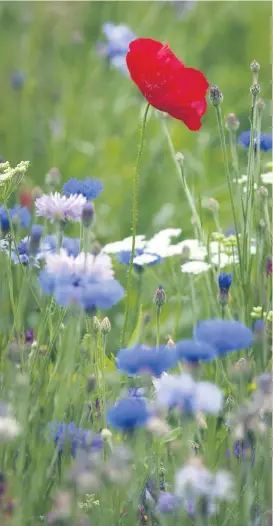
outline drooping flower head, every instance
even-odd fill
[[[194,338],[200,342],[204,342],[209,345],[210,345],[216,349],[218,355],[222,355],[232,351],[237,351],[251,347],[253,340],[253,334],[251,330],[239,321],[215,319],[203,320],[196,325],[194,329]]]
[[[191,130],[195,131],[200,129],[201,125],[201,119],[207,110],[206,95],[209,84],[203,74],[199,71],[192,68],[187,68],[173,53],[168,46],[149,38],[140,38],[130,42],[129,51],[126,57],[127,64],[131,77],[149,103],[155,108],[168,114],[174,118],[180,120]]]
[[[260,149],[264,151],[272,150],[272,134],[261,134],[260,137]],[[239,144],[240,144],[245,148],[249,148],[250,144],[251,133],[250,130],[248,130],[242,132],[238,139]],[[254,137],[254,147],[258,146],[257,145],[257,138]]]
[[[87,178],[83,181],[75,178],[72,178],[64,184],[62,189],[63,193],[66,197],[70,197],[72,195],[80,195],[84,196],[87,200],[91,200],[97,198],[103,190],[103,186],[101,180],[93,178]]]
[[[51,222],[56,221],[64,221],[68,220],[75,221],[81,221],[82,217],[82,213],[83,207],[86,202],[86,198],[82,195],[70,195],[69,197],[63,196],[60,193],[56,192],[53,194],[45,194],[35,200],[36,214],[38,216],[42,216],[48,218]]]
[[[117,353],[116,360],[116,364],[118,369],[130,375],[136,375],[144,373],[148,373],[154,376],[159,376],[164,372],[176,366],[178,362],[178,358],[175,349],[170,348],[168,349],[163,345],[156,348],[150,348],[143,345],[139,345],[132,348],[126,348],[122,349]]]
[[[142,427],[146,424],[151,415],[151,412],[145,400],[141,398],[131,397],[118,400],[116,404],[110,408],[107,412],[107,420],[110,426],[118,429],[125,430],[131,430],[135,428]]]

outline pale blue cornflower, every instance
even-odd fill
[[[50,295],[54,294],[56,301],[62,306],[68,306],[72,304],[76,304],[83,308],[87,312],[93,312],[96,308],[107,309],[111,307],[121,300],[124,296],[124,289],[114,278],[111,259],[108,255],[101,253],[97,255],[81,253],[76,257],[69,256],[65,250],[61,248],[60,253],[51,253],[45,254],[45,268],[40,272],[38,280],[40,285],[46,294]]]
[[[199,413],[214,414],[219,414],[223,407],[223,396],[218,386],[209,382],[195,382],[191,375],[182,373],[181,375],[169,375],[163,376],[159,379],[154,379],[156,406],[164,408],[176,408],[181,409],[184,414],[195,414]]]
[[[53,194],[45,194],[35,200],[36,215],[48,218],[52,222],[57,221],[64,222],[68,220],[81,222],[83,207],[87,202],[86,198],[82,195],[71,195],[67,197],[57,192]]]
[[[112,23],[105,23],[102,28],[106,41],[105,43],[98,43],[97,48],[98,55],[106,57],[111,65],[123,73],[128,75],[128,70],[126,62],[126,55],[129,50],[129,43],[137,37],[135,35],[128,26],[124,25],[116,25]]]

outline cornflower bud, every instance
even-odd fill
[[[101,331],[101,324],[99,320],[95,315],[93,318],[93,327],[94,331],[96,334]]]
[[[55,189],[60,184],[61,180],[61,176],[60,172],[58,168],[51,168],[45,177],[45,184]]]
[[[96,381],[95,375],[94,374],[90,374],[87,379],[86,383],[86,387],[87,393],[91,393],[95,387]]]
[[[265,186],[261,186],[258,190],[259,195],[264,198],[268,197],[268,191],[266,187]]]
[[[166,300],[166,296],[163,288],[160,284],[159,286],[154,297],[154,303],[159,307],[161,307],[164,303],[165,305]]]
[[[111,331],[111,325],[110,321],[108,317],[106,317],[102,320],[101,325],[101,330],[102,334],[106,335],[107,334]]]
[[[253,73],[258,73],[260,69],[260,67],[259,63],[255,60],[253,60],[250,65],[250,68]]]
[[[91,202],[87,202],[83,207],[82,212],[82,222],[84,227],[86,228],[90,227],[94,219],[95,213],[94,206]]]
[[[260,85],[256,83],[254,83],[250,88],[250,92],[254,98],[255,97],[258,95],[259,95],[260,91]]]
[[[219,88],[215,85],[210,87],[210,96],[209,94],[210,100],[213,106],[217,106],[220,105],[223,100],[223,95]]]

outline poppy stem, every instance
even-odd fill
[[[138,192],[139,172],[140,167],[140,163],[143,151],[145,130],[146,126],[148,111],[150,106],[149,102],[145,109],[141,127],[141,132],[137,158],[135,171],[133,181],[133,197],[132,220],[132,246],[131,253],[130,262],[127,275],[126,296],[125,314],[123,326],[121,336],[121,347],[123,347],[125,341],[127,328],[129,311],[130,303],[130,298],[132,278],[133,262],[135,250],[135,244],[137,225]]]

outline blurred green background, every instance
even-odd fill
[[[130,79],[111,67],[96,51],[97,42],[103,41],[102,26],[105,22],[128,25],[137,36],[150,37],[169,43],[172,49],[185,64],[202,70],[210,83],[218,85],[224,94],[222,109],[224,115],[235,111],[241,123],[239,132],[249,128],[251,72],[249,66],[254,58],[261,64],[260,78],[261,94],[266,103],[263,122],[263,132],[271,132],[271,85],[270,44],[271,2],[196,2],[179,17],[172,2],[114,2],[0,2],[0,155],[13,164],[21,160],[28,160],[32,163],[25,184],[43,187],[45,175],[51,167],[57,167],[62,175],[62,183],[71,177],[83,178],[87,176],[101,178],[104,184],[104,192],[96,202],[97,221],[95,227],[97,237],[102,244],[129,236],[131,231],[132,183],[138,145],[141,112],[144,108],[144,100]],[[162,228],[181,227],[185,238],[194,236],[189,210],[175,171],[159,120],[150,112],[140,176],[138,233],[150,236]],[[192,133],[179,121],[168,119],[167,123],[176,148],[184,154],[188,182],[199,202],[205,197],[214,197],[220,202],[220,223],[225,228],[231,225],[230,208],[214,108],[209,103],[201,131]],[[162,277],[170,297],[184,290],[185,280],[178,285],[168,270],[171,263],[166,260],[162,270],[151,269],[145,285],[148,303]],[[15,90],[11,80],[15,71],[21,71],[25,77],[23,87]],[[206,229],[215,230],[210,213],[203,209],[202,222]],[[242,175],[246,170],[247,152],[241,149],[240,156]],[[184,323],[186,314],[191,324],[191,312],[186,308],[182,315]],[[68,233],[78,236],[78,227],[73,225]],[[263,161],[270,160],[270,153],[262,153]],[[179,300],[177,322],[182,314]],[[121,269],[119,277],[125,284]]]
[[[269,47],[270,39],[271,2],[198,2],[179,19],[172,2],[0,2],[0,74],[1,78],[0,115],[0,155],[13,164],[25,158],[31,161],[29,173],[33,185],[42,185],[47,172],[53,165],[60,169],[63,181],[73,176],[80,178],[87,176],[100,177],[106,189],[97,202],[97,232],[101,241],[115,240],[130,234],[131,218],[131,184],[137,151],[140,117],[143,101],[132,81],[107,64],[96,52],[96,42],[103,41],[102,24],[107,21],[128,24],[136,35],[150,37],[169,43],[172,49],[185,64],[202,70],[211,84],[217,84],[224,93],[223,114],[235,111],[241,123],[240,130],[249,129],[250,86],[251,82],[250,63],[254,58],[261,64],[260,81],[266,107],[263,130],[270,131],[271,68]],[[152,115],[148,127],[140,181],[140,208],[138,233],[152,234],[161,227],[180,226],[189,233],[191,228],[187,209],[158,120]],[[190,132],[181,122],[170,119],[168,125],[176,147],[186,155],[188,180],[202,196],[212,196],[220,200],[222,221],[228,224],[227,192],[214,110],[210,105],[199,133]],[[15,70],[22,71],[26,78],[23,87],[17,91],[12,87],[11,78]],[[242,166],[246,165],[246,153],[242,152]]]

